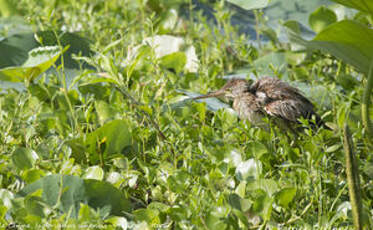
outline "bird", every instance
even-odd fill
[[[269,130],[269,124],[262,119],[267,117],[275,121],[274,123],[282,130],[290,131],[297,136],[299,129],[303,129],[299,120],[301,118],[306,119],[313,130],[322,127],[329,129],[325,124],[321,118],[316,112],[313,103],[303,95],[300,90],[277,78],[269,77],[262,77],[254,82],[244,79],[232,78],[219,90],[200,96],[194,97],[193,99],[199,99],[223,96],[233,101],[233,109],[237,112],[240,119],[248,120],[252,125]]]

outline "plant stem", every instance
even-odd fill
[[[364,92],[362,100],[362,107],[361,105],[362,113],[362,119],[363,125],[366,130],[367,135],[369,138],[369,139],[373,138],[373,127],[370,119],[369,112],[370,102],[370,97],[372,93],[373,83],[373,76],[372,69],[371,67],[368,76],[368,78]]]
[[[344,143],[343,142],[345,152],[346,164],[346,169],[347,179],[349,190],[350,200],[353,218],[354,226],[356,230],[362,229],[362,207],[360,191],[360,186],[358,169],[356,159],[353,150],[353,143],[349,129],[347,124],[344,125],[343,135]]]

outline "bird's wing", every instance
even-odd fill
[[[278,117],[289,121],[296,122],[297,122],[299,118],[303,117],[304,118],[309,119],[314,115],[318,117],[316,113],[313,110],[313,106],[302,102],[297,100],[287,99],[289,100],[278,100],[271,102],[264,106],[264,109],[268,115],[275,117]]]
[[[264,93],[268,99],[265,101],[272,102],[278,100],[293,100],[298,101],[306,105],[303,106],[310,107],[314,108],[313,107],[312,103],[305,97],[302,94],[297,88],[291,86],[287,83],[282,81],[277,78],[265,77],[256,81],[251,87],[252,91],[256,91],[256,94],[260,93]]]

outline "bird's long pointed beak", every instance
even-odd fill
[[[205,95],[198,96],[191,99],[197,100],[195,99],[201,99],[215,97],[221,96],[225,94],[225,91],[223,90],[217,90],[217,91],[209,93]]]

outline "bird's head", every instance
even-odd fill
[[[244,79],[238,79],[234,78],[229,80],[228,81],[222,88],[216,91],[208,93],[207,95],[204,95],[193,98],[194,99],[199,99],[222,96],[231,99],[233,99],[238,96],[242,95],[242,93],[247,92],[250,86],[250,82]]]

